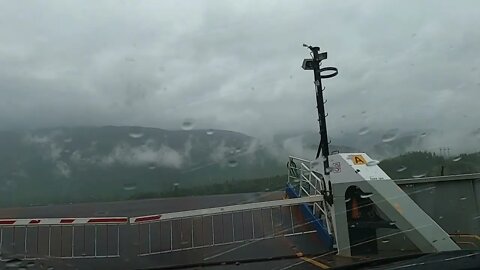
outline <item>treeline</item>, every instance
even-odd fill
[[[195,196],[219,194],[239,193],[262,192],[284,190],[287,180],[287,175],[278,175],[276,176],[248,180],[226,181],[225,182],[201,186],[190,187],[186,186],[186,187],[179,185],[173,186],[172,190],[164,192],[145,192],[137,193],[131,196],[130,199],[136,199],[157,198],[168,197],[191,196]]]
[[[411,152],[392,158],[381,161],[379,165],[392,179],[399,179],[417,177],[425,177],[473,173],[480,172],[480,153],[462,154],[458,156],[450,157],[440,156],[434,153],[418,151],[416,152]],[[132,195],[130,199],[158,198],[167,197],[192,196],[235,193],[261,192],[279,190],[284,190],[287,180],[287,175],[277,175],[277,176],[248,180],[239,180],[193,187],[175,186],[170,191],[164,192],[143,192]]]

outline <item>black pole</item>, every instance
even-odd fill
[[[326,175],[330,175],[329,162],[329,146],[327,129],[326,122],[326,117],[324,104],[323,89],[321,79],[324,78],[330,78],[335,76],[338,74],[338,70],[333,67],[320,68],[321,61],[327,58],[327,52],[319,53],[320,49],[319,47],[308,46],[304,44],[304,46],[309,48],[311,51],[312,59],[305,59],[302,67],[306,70],[313,70],[314,72],[316,95],[317,110],[319,126],[320,141],[316,156],[318,159],[321,154],[323,158],[324,172]],[[332,73],[322,76],[321,71],[334,71]]]

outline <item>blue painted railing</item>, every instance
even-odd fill
[[[312,224],[315,229],[325,248],[329,250],[333,250],[333,239],[329,233],[324,222],[320,219],[314,216],[314,214],[306,203],[302,203],[299,207],[300,207],[302,213],[305,219],[308,223]],[[287,184],[286,189],[286,193],[289,198],[299,198],[299,195],[291,184]]]

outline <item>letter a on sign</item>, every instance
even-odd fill
[[[367,163],[363,156],[359,155],[354,155],[353,157],[352,155],[352,160],[355,166],[356,165],[365,165]]]

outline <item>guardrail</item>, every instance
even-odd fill
[[[128,217],[93,217],[91,218],[53,218],[31,219],[0,219],[0,253],[19,257],[36,259],[45,257],[60,258],[95,258],[120,257],[120,226],[128,223]]]
[[[253,240],[260,240],[278,237],[285,237],[316,232],[310,224],[300,223],[300,213],[293,207],[301,204],[317,202],[323,199],[322,195],[301,198],[278,200],[196,210],[137,217],[130,218],[130,224],[136,227],[138,248],[138,255],[140,256],[209,247],[243,242]]]

